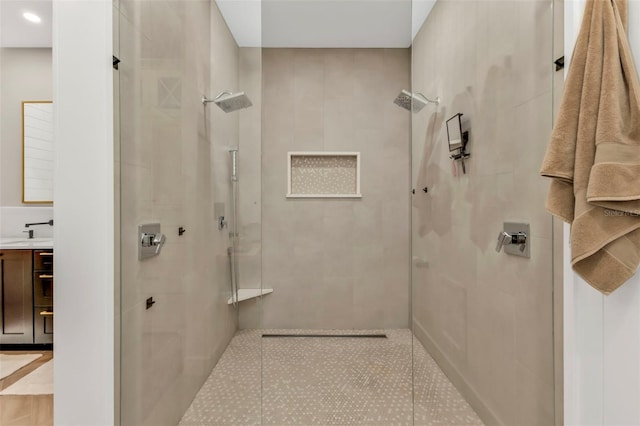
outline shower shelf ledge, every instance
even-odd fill
[[[254,289],[238,289],[238,302],[244,301],[265,295],[273,292],[274,290],[271,288],[258,288]],[[229,298],[227,304],[231,305],[233,302],[233,298]]]

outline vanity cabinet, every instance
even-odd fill
[[[53,344],[53,250],[24,250],[8,249],[0,251],[0,344]]]
[[[26,344],[33,343],[33,287],[32,283],[33,263],[32,250],[0,250],[0,344]]]

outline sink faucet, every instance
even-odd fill
[[[48,225],[53,226],[54,222],[53,219],[50,220],[46,222],[30,223],[25,224],[25,227],[28,228],[31,226],[38,225]]]
[[[50,220],[46,222],[30,223],[25,224],[25,228],[29,228],[30,226],[41,225],[46,225],[53,226],[53,219]],[[28,239],[33,239],[34,237],[34,229],[30,229],[26,231],[22,231],[25,233],[28,233]]]

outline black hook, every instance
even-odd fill
[[[157,302],[153,300],[153,297],[150,297],[146,299],[146,308],[147,310],[151,308],[151,307]]]

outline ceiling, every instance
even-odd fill
[[[52,0],[0,0],[0,47],[51,47],[52,39]],[[32,23],[28,21],[22,16],[24,12],[30,12],[39,16],[43,20],[38,24]]]
[[[242,47],[318,47],[405,48],[409,46],[437,0],[216,0],[219,7],[238,45]],[[0,0],[0,47],[51,47],[52,31],[52,0]],[[21,15],[27,11],[34,13],[43,18],[39,25],[29,22]]]
[[[238,45],[242,47],[277,47],[392,48],[405,48],[410,46],[413,39],[437,0],[261,0],[216,0],[219,7]]]

